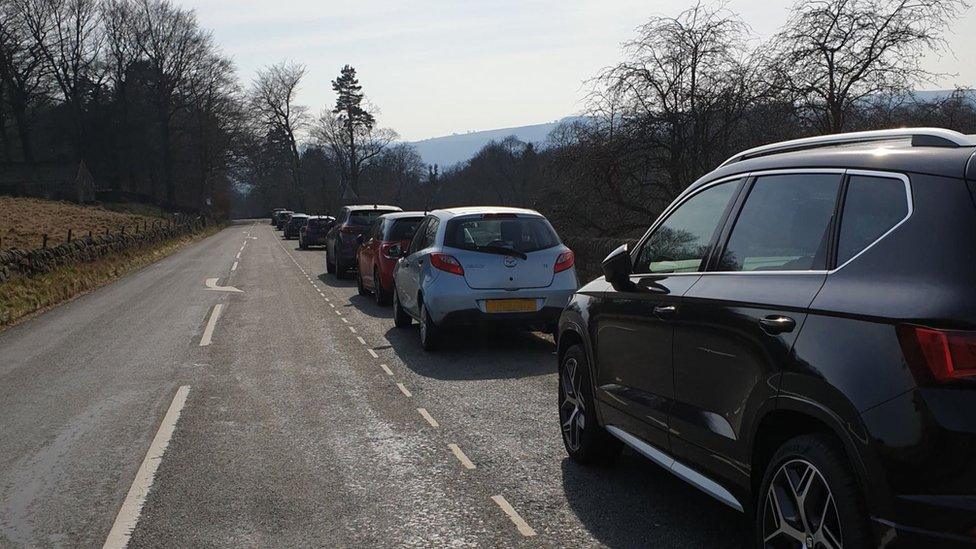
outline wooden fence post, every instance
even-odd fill
[[[72,229],[70,228],[68,230],[67,237],[67,241],[69,244],[72,240]]]
[[[44,232],[43,237],[42,244],[42,248],[46,249],[47,248],[48,240],[48,234]]]

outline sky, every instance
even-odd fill
[[[314,113],[333,105],[335,98],[330,84],[344,64],[354,65],[369,100],[379,108],[378,122],[397,131],[403,140],[411,141],[458,133],[550,122],[582,111],[586,80],[621,59],[621,43],[635,36],[635,28],[654,15],[673,16],[688,8],[693,0],[602,0],[452,0],[363,0],[353,1],[275,0],[175,0],[179,4],[195,10],[202,25],[212,30],[218,44],[234,61],[243,82],[248,83],[259,68],[284,60],[301,63],[309,70],[297,99]],[[964,31],[976,27],[976,15],[972,8],[954,25],[948,38],[956,55],[927,57],[925,67],[936,72],[958,74],[921,89],[937,89],[976,84],[976,35]],[[761,39],[772,34],[784,23],[791,0],[730,0],[726,6],[739,13]]]

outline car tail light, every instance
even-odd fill
[[[568,250],[561,253],[558,257],[554,266],[554,272],[557,273],[561,272],[573,267],[575,260],[575,255],[572,250]]]
[[[910,366],[928,373],[937,381],[944,382],[965,378],[976,377],[976,332],[952,330],[941,330],[913,325],[900,325],[898,329],[899,338]]]
[[[447,254],[439,253],[432,253],[430,256],[431,265],[440,270],[459,275],[464,275],[464,271],[459,261],[454,257]]]

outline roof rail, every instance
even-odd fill
[[[913,146],[958,147],[969,147],[976,146],[976,139],[972,136],[966,135],[955,131],[938,128],[900,128],[894,129],[854,132],[819,136],[786,141],[760,146],[737,153],[722,163],[720,167],[735,162],[755,157],[835,145],[861,143],[911,137]]]

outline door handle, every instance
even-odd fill
[[[662,320],[670,320],[675,316],[677,309],[674,305],[658,305],[653,308],[653,312],[655,316]]]
[[[759,320],[759,323],[762,330],[768,334],[773,336],[793,331],[796,325],[795,321],[789,317],[781,315],[770,315]]]

